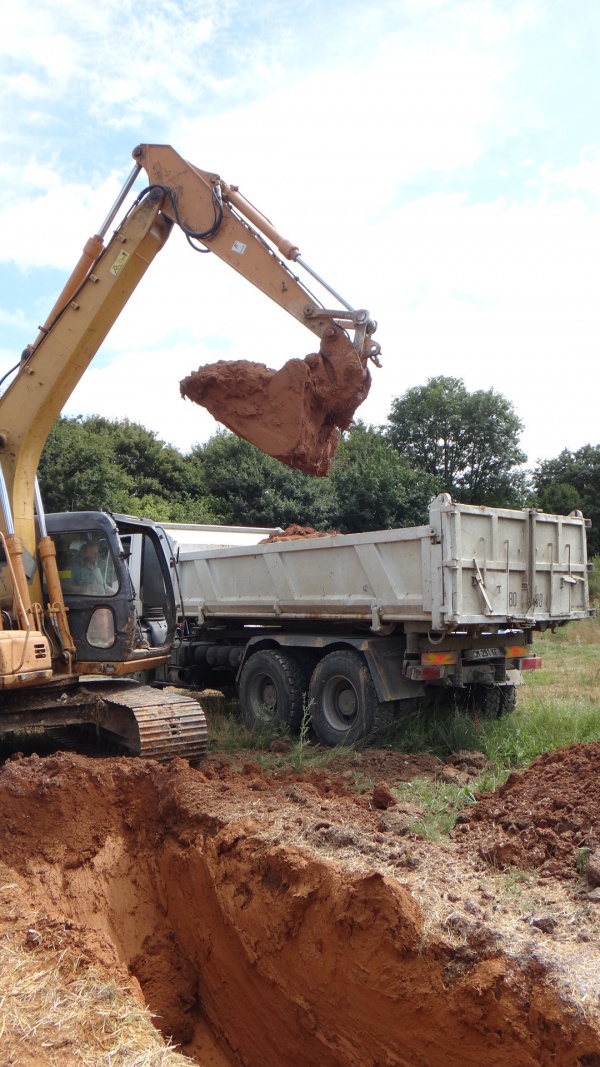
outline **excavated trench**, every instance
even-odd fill
[[[564,1000],[535,960],[520,963],[501,951],[477,951],[474,941],[468,956],[457,953],[450,940],[424,933],[424,915],[414,896],[401,881],[374,870],[354,869],[267,834],[256,815],[257,805],[291,825],[302,803],[288,787],[289,816],[284,795],[264,786],[253,793],[247,778],[236,802],[234,777],[209,779],[180,760],[166,766],[123,759],[99,761],[63,754],[8,763],[0,770],[0,859],[24,879],[47,913],[63,916],[104,943],[139,982],[157,1026],[199,1064],[275,1067],[377,1067],[482,1067],[557,1065],[564,1067],[596,1067],[600,1062],[598,1032]]]

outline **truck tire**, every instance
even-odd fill
[[[499,718],[502,712],[503,698],[502,687],[498,685],[486,685],[476,684],[473,688],[473,694],[471,706],[472,710],[480,715],[484,718],[491,719]]]
[[[517,701],[517,689],[515,685],[509,685],[511,684],[499,687],[501,691],[501,703],[500,714],[501,716],[511,714],[515,709]]]
[[[250,656],[242,670],[239,683],[239,697],[242,716],[246,724],[251,727],[259,725],[286,729],[295,732],[300,728],[305,707],[305,695],[307,688],[306,674],[296,659],[287,652],[269,649],[258,651]]]
[[[365,660],[357,652],[344,650],[330,653],[320,661],[312,675],[309,691],[309,703],[314,733],[321,744],[331,747],[342,745],[361,745],[370,741],[381,728],[388,723],[392,713],[392,705],[383,705],[378,701],[374,685]]]

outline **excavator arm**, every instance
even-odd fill
[[[289,465],[318,476],[327,474],[337,445],[337,430],[349,427],[355,411],[368,393],[371,379],[366,366],[369,359],[379,366],[379,345],[371,338],[377,326],[365,309],[355,310],[305,263],[296,244],[283,238],[271,223],[232,186],[222,181],[218,174],[202,171],[183,160],[170,146],[139,145],[132,156],[146,170],[153,189],[164,193],[162,212],[181,227],[191,244],[200,241],[320,338],[320,350],[302,359],[289,360],[279,372],[268,369],[264,364],[247,361],[223,361],[199,368],[181,382],[182,395],[206,407],[218,421],[268,454]],[[324,308],[281,257],[307,271],[342,307]]]
[[[295,245],[282,239],[273,226],[230,185],[184,161],[170,146],[139,145],[133,152],[135,167],[99,233],[87,242],[83,255],[34,343],[25,350],[20,369],[0,400],[0,455],[5,526],[10,534],[10,525],[28,553],[35,554],[34,515],[35,477],[42,449],[56,419],[143,275],[177,223],[191,244],[212,251],[310,329],[321,341],[319,351],[301,360],[291,360],[279,372],[247,361],[214,364],[194,372],[180,384],[182,393],[202,404],[232,430],[288,464],[318,474],[326,473],[337,441],[336,426],[345,428],[369,389],[368,359],[378,363],[379,346],[371,339],[376,325],[365,310],[355,311],[326,286],[343,307],[326,310],[280,257],[305,266]],[[117,227],[105,248],[102,242],[142,167],[150,182]],[[40,590],[34,584],[33,595],[41,602]]]
[[[354,333],[353,346],[363,363],[368,359],[377,361],[380,348],[370,337],[377,327],[366,310],[354,310],[304,262],[296,245],[282,236],[268,219],[243,197],[238,188],[223,181],[218,174],[203,171],[187,162],[168,145],[140,145],[133,150],[133,158],[147,173],[151,186],[164,192],[163,213],[179,225],[190,240],[198,240],[320,338],[336,323]],[[265,239],[288,261],[299,264],[341,304],[336,310],[325,309],[272,249]]]

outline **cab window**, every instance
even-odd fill
[[[80,533],[69,532],[61,534],[54,534],[53,539],[56,547],[58,572],[64,595],[73,594],[94,597],[112,597],[118,592],[118,581],[115,563],[107,538],[103,534],[90,532]]]

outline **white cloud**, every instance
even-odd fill
[[[156,0],[152,5],[140,6],[130,1],[103,0],[101,4],[77,6],[70,0],[36,0],[36,4],[10,2],[4,18],[0,54],[8,64],[0,98],[18,108],[22,98],[63,104],[80,115],[87,113],[91,119],[118,129],[166,120],[177,106],[186,106],[208,89],[211,94],[235,82],[250,89],[254,79],[266,84],[272,76],[275,42],[261,48],[255,64],[253,42],[248,41],[243,49],[244,63],[223,77],[221,52],[213,56],[214,34],[233,35],[232,12],[241,7],[237,0],[191,0],[183,5],[172,0]],[[12,63],[22,65],[18,76],[11,77]],[[10,110],[3,121],[10,123]]]
[[[205,410],[180,396],[179,382],[202,362],[214,361],[214,353],[196,344],[178,344],[149,351],[143,347],[132,350],[110,365],[93,366],[89,369],[64,409],[64,415],[85,414],[99,414],[112,419],[129,419],[140,423],[157,432],[160,438],[186,451],[196,442],[205,440],[218,430],[217,423]]]
[[[523,443],[533,463],[539,456],[553,456],[564,447],[576,448],[598,439],[597,399],[589,380],[597,379],[597,359],[600,337],[596,295],[600,282],[597,252],[600,241],[600,215],[588,213],[578,201],[541,201],[531,206],[510,204],[502,200],[472,206],[457,196],[435,196],[403,206],[387,223],[388,234],[404,247],[398,264],[389,263],[376,312],[382,324],[381,341],[384,346],[385,374],[375,377],[374,394],[363,407],[369,418],[378,422],[376,412],[389,404],[388,398],[435,375],[448,374],[464,378],[469,389],[493,387],[511,399],[527,428]]]
[[[290,5],[258,5],[250,30],[241,4],[160,0],[149,9],[114,0],[78,9],[69,0],[37,1],[36,8],[15,6],[0,52],[22,63],[13,87],[27,102],[27,119],[43,130],[45,108],[80,100],[79,114],[106,145],[106,129],[135,128],[129,147],[120,132],[105,175],[96,158],[68,156],[61,141],[41,146],[10,132],[19,122],[5,105],[3,140],[10,148],[0,166],[6,192],[0,212],[1,259],[25,270],[23,312],[37,323],[36,266],[53,266],[69,273],[86,238],[98,228],[130,167],[128,152],[137,140],[169,140],[188,160],[233,182],[300,248],[306,260],[355,306],[366,305],[379,321],[385,369],[374,372],[372,393],[359,414],[372,422],[384,421],[393,396],[437,373],[463,376],[469,389],[494,387],[511,399],[527,425],[526,446],[532,459],[598,439],[594,392],[586,383],[598,363],[597,260],[600,216],[590,198],[600,190],[600,157],[594,145],[580,157],[539,169],[535,127],[522,117],[529,105],[519,94],[518,64],[535,81],[535,53],[518,53],[551,18],[546,3],[421,0],[349,6],[310,6],[309,18]],[[310,334],[212,256],[194,256],[176,232],[136,292],[67,409],[137,419],[184,449],[215,429],[209,416],[178,398],[178,379],[203,362],[224,357],[258,359],[276,367],[315,348]],[[510,134],[518,134],[518,159],[528,159],[528,201],[519,204],[488,190],[476,165],[511,174],[504,150]],[[437,182],[457,191],[422,194]],[[552,116],[542,115],[538,127],[548,129]],[[478,203],[470,196],[476,174]]]
[[[41,267],[57,267],[69,273],[76,262],[87,238],[100,228],[120,188],[121,180],[114,175],[109,176],[97,187],[71,184],[61,184],[57,173],[48,168],[41,174],[36,171],[36,165],[32,164],[23,171],[23,180],[30,188],[45,183],[46,192],[10,204],[0,211],[0,226],[3,237],[0,247],[0,262],[14,263],[22,270]]]
[[[532,180],[532,184],[549,192],[589,193],[596,197],[600,196],[600,149],[590,146],[584,152],[581,158],[571,166],[556,168],[549,162],[542,167],[539,176]]]

